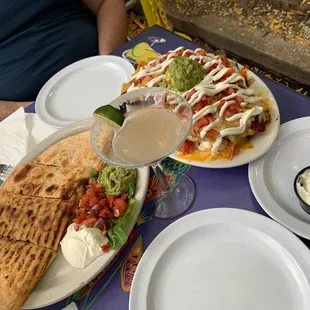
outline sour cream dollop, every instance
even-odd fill
[[[68,228],[66,234],[60,243],[61,245],[62,252],[66,260],[75,268],[84,268],[87,266],[97,258],[103,254],[101,247],[109,242],[108,238],[102,235],[100,230],[97,228],[92,228],[84,227],[77,231],[73,228],[75,224],[71,224]]]
[[[310,169],[306,169],[297,179],[296,184],[296,189],[299,196],[306,204],[310,205]]]

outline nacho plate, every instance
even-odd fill
[[[275,99],[269,89],[259,77],[241,65],[229,60],[223,55],[215,55],[208,53],[201,48],[192,50],[180,47],[163,55],[159,58],[151,61],[147,64],[140,64],[130,82],[123,84],[122,93],[143,87],[163,87],[179,91],[192,107],[193,113],[193,127],[189,136],[177,152],[173,153],[170,157],[179,161],[196,166],[208,168],[228,168],[246,164],[262,156],[269,148],[275,140],[279,132],[280,118],[279,110]],[[204,69],[206,75],[202,78]],[[198,62],[201,66],[197,67]]]

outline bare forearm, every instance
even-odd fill
[[[103,55],[108,54],[126,42],[127,32],[127,15],[125,5],[123,0],[105,0],[100,7],[97,16],[99,48],[99,52]]]
[[[17,109],[21,107],[25,107],[29,106],[32,102],[16,102],[4,101],[0,101],[0,121],[1,121],[17,110]]]

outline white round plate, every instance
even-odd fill
[[[295,233],[305,238],[310,239],[310,216],[302,209],[294,192],[293,184],[296,174],[303,168],[310,165],[310,117],[304,117],[287,122],[281,126],[279,136],[274,145],[265,156],[250,164],[248,172],[250,185],[253,193],[259,203],[266,212],[273,218],[288,228]]]
[[[227,160],[207,161],[202,161],[188,160],[178,157],[176,152],[170,156],[172,158],[181,162],[194,166],[206,168],[228,168],[240,166],[251,162],[257,159],[266,153],[273,143],[277,137],[279,131],[280,123],[280,115],[277,103],[273,95],[265,83],[255,74],[248,69],[248,76],[255,82],[250,86],[256,93],[260,93],[263,98],[268,100],[270,105],[271,122],[264,133],[258,134],[251,138],[251,143],[255,146],[251,149],[247,149],[241,150],[240,154],[234,157],[231,161]],[[240,64],[239,67],[243,67]]]
[[[114,250],[97,258],[97,259],[84,269],[75,269],[66,261],[59,247],[56,257],[38,284],[34,289],[28,299],[24,304],[23,309],[34,309],[44,307],[55,303],[71,295],[94,279],[113,259],[117,254],[119,250]],[[19,163],[17,167],[26,162],[31,162],[48,147],[65,138],[90,129],[94,119],[87,119],[89,120],[80,121],[70,125],[57,131],[38,144],[36,148],[26,155]],[[128,234],[129,234],[136,222],[141,210],[147,190],[149,177],[149,167],[138,169],[138,177],[135,196],[136,200],[135,213]]]
[[[310,251],[300,240],[285,228],[267,217],[244,210],[224,208],[206,210],[194,213],[175,222],[163,231],[152,243],[147,249],[138,266],[134,278],[131,290],[129,305],[129,310],[170,310],[174,309],[183,310],[193,309],[198,310],[212,309],[225,310],[310,310]]]
[[[122,83],[128,82],[135,69],[132,64],[120,57],[108,55],[104,56],[96,56],[84,59],[74,63],[66,67],[53,76],[43,87],[39,93],[35,103],[36,112],[40,119],[49,125],[58,128],[63,127],[76,121],[86,119],[91,117],[96,108],[108,104],[114,99],[120,95]]]

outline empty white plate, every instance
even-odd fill
[[[127,61],[120,57],[107,55],[105,56],[98,56],[87,58],[72,64],[63,69],[53,76],[43,87],[39,93],[35,103],[36,112],[40,119],[52,127],[60,128],[76,121],[86,119],[92,117],[94,110],[100,106],[108,104],[115,98],[121,94],[121,89],[122,83],[129,81],[132,73],[134,72],[134,67]]]
[[[163,231],[152,243],[147,249],[140,262],[135,274],[131,291],[129,305],[129,310],[204,310],[208,309],[233,310],[310,310],[310,251],[299,239],[285,228],[274,221],[264,216],[244,210],[224,208],[206,210],[194,213],[175,222]]]
[[[302,209],[294,192],[293,184],[296,174],[303,168],[310,165],[310,117],[304,117],[286,123],[281,126],[278,138],[271,149],[263,157],[249,165],[249,179],[251,188],[255,197],[264,210],[273,218],[300,236],[310,239],[310,216]]]

